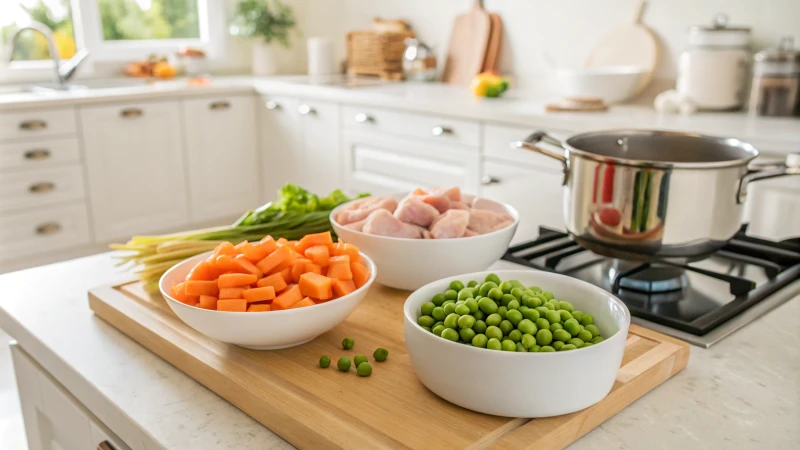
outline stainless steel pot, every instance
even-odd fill
[[[659,259],[688,260],[700,259],[719,249],[739,230],[749,183],[764,179],[800,173],[800,155],[790,155],[785,164],[749,170],[748,165],[759,153],[754,147],[742,141],[678,132],[633,130],[615,130],[580,134],[571,137],[563,143],[541,132],[534,133],[525,140],[512,143],[514,147],[535,151],[560,161],[564,170],[564,218],[567,231],[579,244],[598,254],[619,258],[650,261]]]

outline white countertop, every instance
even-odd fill
[[[192,96],[254,92],[390,108],[476,120],[571,132],[616,128],[662,129],[687,131],[746,140],[766,153],[800,152],[800,119],[751,117],[743,112],[702,112],[689,116],[657,113],[649,104],[633,104],[613,105],[607,112],[573,113],[551,113],[545,111],[543,99],[530,99],[522,97],[512,89],[507,96],[498,99],[474,98],[466,88],[434,83],[389,82],[351,88],[327,84],[315,84],[306,76],[267,78],[241,77],[214,77],[208,86],[189,86],[185,80],[165,81],[149,85],[142,81],[132,81],[124,87],[70,91],[65,92],[0,94],[0,111],[39,107],[52,107],[103,102],[137,101]],[[95,86],[105,86],[100,82]]]
[[[289,444],[210,391],[94,316],[88,306],[87,292],[90,288],[127,279],[130,275],[116,268],[108,253],[0,276],[0,326],[19,342],[20,346],[134,449],[269,449],[291,448]],[[575,449],[658,448],[704,449],[715,448],[799,448],[800,442],[800,333],[800,295],[708,350],[693,347],[687,368],[634,403],[570,446]],[[506,268],[509,263],[499,262],[494,268]]]

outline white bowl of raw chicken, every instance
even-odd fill
[[[437,189],[425,195],[425,206],[419,206],[423,196],[420,192],[368,197],[343,204],[333,210],[330,217],[334,230],[345,242],[352,243],[373,260],[377,268],[377,282],[393,288],[408,290],[415,290],[435,280],[460,274],[485,270],[505,253],[519,223],[519,213],[509,205],[460,193],[459,188]]]

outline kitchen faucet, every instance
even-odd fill
[[[60,89],[68,89],[67,83],[75,73],[78,67],[89,54],[87,50],[81,49],[69,59],[61,63],[56,49],[53,37],[52,32],[49,28],[40,22],[33,21],[29,24],[21,27],[12,35],[9,41],[10,42],[9,61],[13,61],[13,54],[17,38],[23,30],[29,29],[38,32],[44,36],[48,44],[49,51],[54,67],[56,80]]]

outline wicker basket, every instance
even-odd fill
[[[353,31],[347,34],[347,45],[348,75],[367,75],[378,76],[385,79],[399,80],[404,78],[402,64],[405,47],[405,38],[415,36],[412,31],[398,32],[381,32],[369,30]]]

